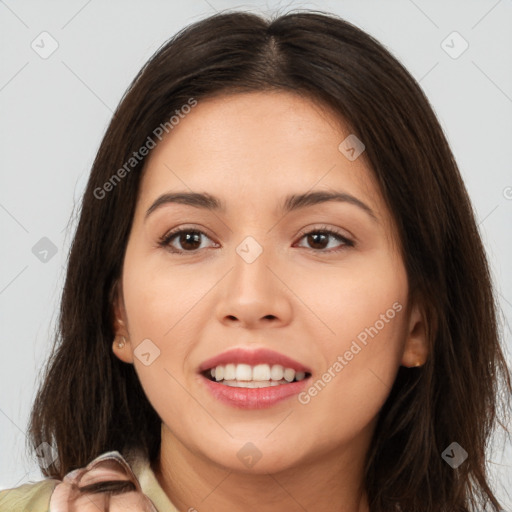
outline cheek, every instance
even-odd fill
[[[308,333],[311,340],[316,339],[321,352],[330,358],[323,363],[332,363],[335,358],[350,348],[353,341],[357,341],[363,348],[357,358],[360,362],[374,359],[379,363],[378,358],[383,357],[394,362],[403,345],[406,322],[405,313],[408,296],[408,287],[406,271],[401,261],[386,250],[380,250],[359,258],[347,259],[347,264],[336,268],[332,267],[322,271],[317,268],[316,272],[304,272],[294,279],[294,290],[297,294],[317,317],[307,314],[307,325],[311,326],[316,321],[316,335],[312,332]]]
[[[183,325],[183,321],[187,321],[189,313],[200,300],[208,290],[208,279],[197,279],[197,268],[170,264],[165,258],[162,250],[152,249],[152,253],[137,247],[130,251],[130,246],[127,253],[123,270],[123,290],[130,335],[134,335],[136,340],[146,338],[154,339],[155,343],[166,344]]]
[[[353,344],[358,344],[361,348],[357,358],[360,362],[373,360],[378,365],[380,357],[384,363],[387,359],[394,362],[403,344],[403,336],[406,323],[405,314],[407,299],[407,289],[399,275],[390,274],[386,276],[375,276],[371,279],[360,279],[356,276],[348,277],[332,296],[332,301],[328,307],[329,320],[333,325],[333,329],[336,333],[336,348],[338,352],[349,350]],[[353,352],[358,352],[356,347]]]
[[[185,389],[190,386],[191,356],[211,319],[212,300],[209,294],[217,281],[220,272],[200,273],[197,266],[176,263],[177,257],[171,263],[163,250],[148,250],[149,242],[145,245],[128,245],[123,270],[123,293],[130,338],[133,344],[135,369],[147,397],[161,417],[170,421],[174,418],[182,417],[184,410],[195,412],[197,405]],[[149,358],[142,354],[150,352]]]
[[[310,418],[325,418],[317,428],[328,430],[349,422],[356,429],[368,423],[378,412],[388,396],[397,373],[404,345],[407,324],[406,309],[408,292],[406,273],[402,264],[387,257],[373,259],[366,267],[362,265],[358,270],[338,270],[337,275],[326,276],[315,281],[316,294],[308,296],[316,300],[310,309],[317,311],[326,329],[316,331],[316,340],[320,364],[316,377],[301,399],[305,409],[311,414]],[[306,282],[302,293],[306,293]],[[308,336],[314,336],[313,329]]]

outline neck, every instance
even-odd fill
[[[221,466],[190,451],[163,425],[162,430],[162,440],[159,457],[153,466],[154,473],[164,491],[178,510],[219,512],[229,510],[239,510],[242,504],[246,512],[274,512],[278,510],[321,510],[325,512],[369,512],[369,507],[363,485],[364,473],[364,456],[369,445],[371,431],[367,433],[360,439],[351,441],[350,446],[328,451],[288,469],[260,474],[246,473]]]

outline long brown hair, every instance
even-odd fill
[[[501,508],[487,481],[485,451],[502,405],[508,411],[512,380],[500,346],[494,293],[484,250],[469,199],[450,148],[426,96],[405,68],[374,38],[335,15],[317,11],[293,12],[270,19],[243,12],[220,13],[188,26],[162,46],[136,76],[121,101],[99,148],[82,202],[78,227],[70,251],[56,342],[32,410],[30,427],[32,449],[44,442],[55,444],[59,460],[43,470],[44,475],[59,478],[107,450],[143,449],[153,461],[159,452],[161,421],[144,394],[132,365],[124,364],[113,355],[112,298],[120,275],[145,159],[135,162],[115,183],[111,178],[173,113],[187,103],[222,94],[249,91],[281,90],[294,92],[326,105],[366,144],[365,156],[396,224],[411,294],[423,303],[427,318],[430,356],[422,369],[401,368],[381,413],[367,458],[365,483],[372,512],[435,511],[497,510]],[[454,440],[468,452],[468,459],[455,470],[440,455]]]

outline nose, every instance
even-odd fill
[[[232,260],[233,265],[218,291],[216,313],[218,320],[228,326],[237,326],[249,329],[265,327],[282,327],[290,323],[292,315],[292,302],[293,295],[286,283],[288,276],[270,250],[256,251],[249,240],[247,245],[241,244]]]

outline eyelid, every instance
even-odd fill
[[[346,230],[342,230],[341,228],[334,227],[324,224],[314,224],[316,225],[311,225],[301,229],[297,235],[297,237],[301,237],[312,232],[327,232],[335,234],[341,237],[351,241],[355,243],[356,239],[351,233]]]
[[[313,248],[304,247],[313,253],[324,254],[328,254],[337,253],[347,248],[355,247],[357,245],[355,238],[351,235],[343,233],[339,228],[331,227],[325,225],[317,226],[309,226],[301,230],[297,236],[299,242],[306,235],[313,233],[322,233],[337,239],[342,243],[341,247],[334,249],[321,249],[317,250]]]
[[[193,231],[200,232],[205,235],[211,238],[207,231],[204,227],[192,224],[183,224],[185,225],[180,225],[167,231],[160,239],[165,239],[175,234],[179,233],[183,231]]]
[[[169,230],[162,236],[158,240],[158,246],[170,247],[170,243],[171,239],[182,232],[196,232],[212,240],[212,237],[210,236],[205,228],[193,225],[189,225],[185,224]],[[176,249],[170,252],[181,253],[185,253],[196,254],[199,250],[193,251],[183,251]]]

